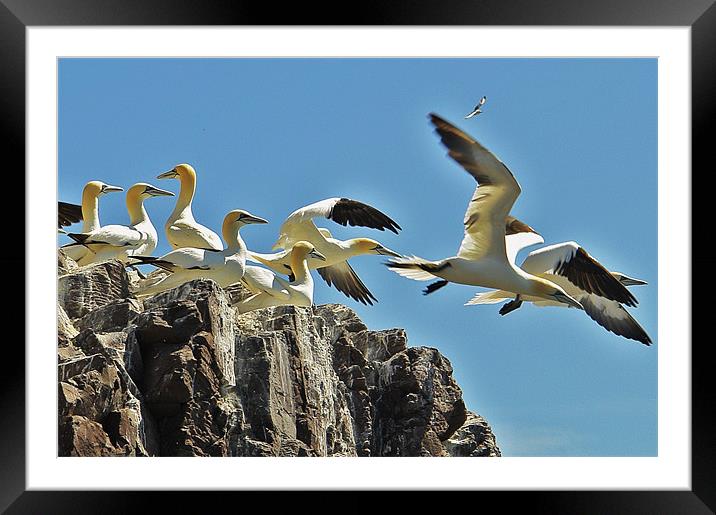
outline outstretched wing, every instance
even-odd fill
[[[642,343],[649,346],[652,342],[651,339],[643,328],[622,305],[615,301],[609,300],[596,295],[588,294],[580,297],[579,300],[588,316],[604,328],[613,333]]]
[[[468,205],[464,219],[465,234],[457,255],[466,259],[477,260],[489,256],[506,259],[505,229],[506,219],[510,211],[521,191],[520,187],[510,170],[493,154],[470,136],[435,114],[430,114],[430,118],[442,142],[448,148],[448,155],[464,168],[476,181],[478,185]]]
[[[323,217],[344,226],[360,226],[383,230],[387,229],[397,234],[401,228],[398,224],[385,214],[370,205],[349,198],[330,198],[306,206],[295,211],[289,216],[281,227],[279,239],[275,247],[285,247],[286,242],[302,239],[310,241],[320,234],[312,220],[317,217]]]
[[[564,277],[584,292],[592,294],[630,306],[635,306],[638,302],[625,286],[602,265],[575,242],[566,242],[539,249],[530,253],[521,266],[526,272],[536,275],[545,273],[557,275]]]
[[[373,305],[373,301],[377,302],[377,300],[364,284],[347,261],[344,261],[338,264],[316,269],[320,276],[326,281],[329,286],[333,285],[340,291],[349,297],[364,304]]]
[[[82,207],[79,205],[58,201],[58,227],[66,227],[83,220],[82,219]]]

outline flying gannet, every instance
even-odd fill
[[[106,184],[100,181],[91,181],[85,184],[82,194],[81,213],[81,220],[83,221],[82,232],[87,233],[94,231],[100,228],[100,224],[98,208],[99,197],[111,192],[122,192],[123,188]],[[83,258],[89,250],[85,247],[70,244],[62,247],[63,251],[73,260],[78,261]],[[61,225],[67,226],[71,224],[62,223],[63,217],[68,217],[70,210],[76,215],[76,205],[58,202],[58,215]],[[66,206],[72,206],[70,209]]]
[[[75,241],[71,246],[81,246],[89,250],[77,263],[82,266],[110,259],[118,259],[125,262],[129,256],[146,255],[151,254],[156,247],[158,239],[157,232],[151,222],[144,206],[144,199],[160,196],[175,196],[172,192],[159,189],[149,184],[143,183],[137,183],[128,189],[126,197],[126,204],[130,219],[130,225],[108,225],[86,233],[71,233],[67,235]]]
[[[196,187],[196,173],[193,167],[187,164],[179,164],[172,169],[157,176],[157,179],[163,179],[178,178],[180,182],[180,191],[175,208],[165,224],[165,231],[170,245],[175,249],[187,247],[219,250],[223,250],[223,245],[220,237],[210,229],[196,222],[192,212],[192,202]]]
[[[308,262],[309,269],[316,269],[329,286],[333,285],[345,295],[365,304],[373,304],[376,299],[364,284],[348,262],[349,258],[364,254],[375,254],[397,257],[401,256],[371,238],[356,238],[345,240],[334,239],[328,229],[316,227],[312,218],[323,217],[345,226],[362,226],[382,230],[387,229],[397,234],[401,227],[389,217],[373,207],[358,201],[346,198],[330,198],[309,205],[294,211],[281,226],[279,238],[273,249],[283,248],[283,251],[272,254],[249,252],[249,259],[263,264],[280,274],[291,274],[290,249],[299,241],[309,241],[326,260],[318,260],[311,257]]]
[[[150,296],[178,286],[188,281],[199,278],[207,278],[216,281],[220,286],[225,287],[240,282],[244,274],[246,255],[246,246],[239,234],[241,227],[250,224],[264,224],[269,222],[243,210],[232,210],[225,216],[222,227],[222,234],[228,247],[219,251],[200,248],[184,247],[170,252],[160,257],[149,257],[135,256],[131,259],[137,264],[150,264],[169,273],[166,277],[145,287],[140,287],[137,293],[140,297]]]
[[[622,305],[635,306],[637,301],[625,287],[646,284],[643,280],[635,279],[618,272],[610,272],[576,242],[565,242],[535,250],[526,257],[521,266],[524,271],[543,278],[560,285],[567,293],[579,301],[587,315],[609,332],[650,345],[651,339],[643,328]],[[499,311],[500,315],[505,315],[519,308],[523,302],[531,302],[537,306],[564,306],[564,304],[538,297],[511,293],[502,289],[476,294],[466,305],[493,304],[509,300]]]
[[[389,268],[400,275],[416,280],[441,279],[448,282],[499,289],[555,301],[581,309],[581,305],[560,286],[548,280],[527,273],[510,261],[506,241],[506,225],[514,226],[517,232],[534,232],[530,227],[508,215],[522,190],[512,173],[497,157],[470,136],[435,114],[430,114],[430,118],[442,142],[448,148],[448,155],[464,168],[477,182],[477,187],[468,205],[464,220],[464,236],[457,255],[437,261],[432,261],[413,256],[393,259],[386,264]],[[441,283],[436,289],[448,283]]]
[[[480,100],[479,102],[471,112],[463,118],[468,119],[482,113],[481,108],[486,102],[487,98],[486,96],[483,96]]]
[[[314,285],[309,269],[308,259],[322,260],[326,258],[309,242],[305,241],[299,241],[294,244],[289,252],[291,272],[294,279],[290,281],[286,280],[269,270],[256,266],[248,265],[241,282],[254,294],[235,305],[240,313],[271,306],[285,305],[306,306],[312,306]]]

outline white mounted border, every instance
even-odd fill
[[[294,489],[317,488],[423,489],[428,488],[499,489],[690,489],[691,421],[690,228],[691,138],[690,27],[640,28],[463,27],[409,28],[245,28],[223,27],[201,28],[96,28],[28,27],[27,32],[27,340],[26,344],[27,430],[27,489]],[[658,458],[377,458],[57,458],[56,309],[56,242],[55,209],[57,182],[57,57],[88,57],[598,57],[658,57],[658,175],[659,270],[658,379]]]

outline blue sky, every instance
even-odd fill
[[[655,456],[657,447],[657,61],[651,59],[61,59],[59,67],[59,200],[80,203],[82,185],[96,179],[127,188],[137,181],[178,192],[177,181],[156,181],[155,176],[181,162],[191,163],[199,174],[194,217],[218,231],[225,212],[239,207],[270,220],[270,225],[248,227],[241,233],[251,250],[269,251],[286,216],[296,208],[327,197],[345,196],[364,201],[386,212],[404,228],[400,235],[324,223],[338,237],[368,236],[399,252],[435,259],[455,255],[462,236],[462,217],[475,185],[473,179],[446,156],[425,115],[432,111],[459,125],[499,156],[513,172],[524,190],[512,213],[538,230],[549,244],[575,239],[606,266],[650,282],[633,290],[641,302],[632,312],[654,340],[652,348],[612,335],[577,310],[526,306],[504,318],[497,314],[499,306],[462,306],[478,289],[454,284],[426,297],[420,293],[425,284],[404,279],[387,270],[378,255],[353,258],[353,266],[380,302],[372,308],[357,304],[316,278],[315,303],[340,302],[352,307],[372,329],[405,327],[411,344],[436,347],[450,359],[469,408],[488,418],[505,456]],[[147,200],[146,207],[161,236],[156,255],[169,251],[162,229],[175,201],[165,197]],[[123,194],[110,194],[100,200],[101,223],[128,223]],[[482,116],[462,120],[483,94],[489,97]]]

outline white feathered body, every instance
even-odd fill
[[[247,265],[244,273],[243,282],[249,290],[255,293],[265,295],[257,295],[250,305],[244,304],[242,312],[263,307],[276,306],[280,305],[311,306],[313,301],[314,284],[310,273],[301,281],[290,282],[262,267]]]
[[[117,259],[123,262],[127,262],[129,256],[139,255],[144,256],[150,255],[156,248],[158,241],[158,233],[148,218],[136,224],[128,226],[118,225],[108,225],[100,228],[90,234],[90,240],[104,243],[88,243],[84,249],[90,249],[77,261],[80,266],[110,259]]]
[[[193,217],[190,213],[185,213],[179,218],[170,217],[165,226],[165,230],[168,242],[175,249],[190,247],[193,248],[205,248],[217,250],[221,250],[223,245],[220,237],[213,231],[195,221]]]

